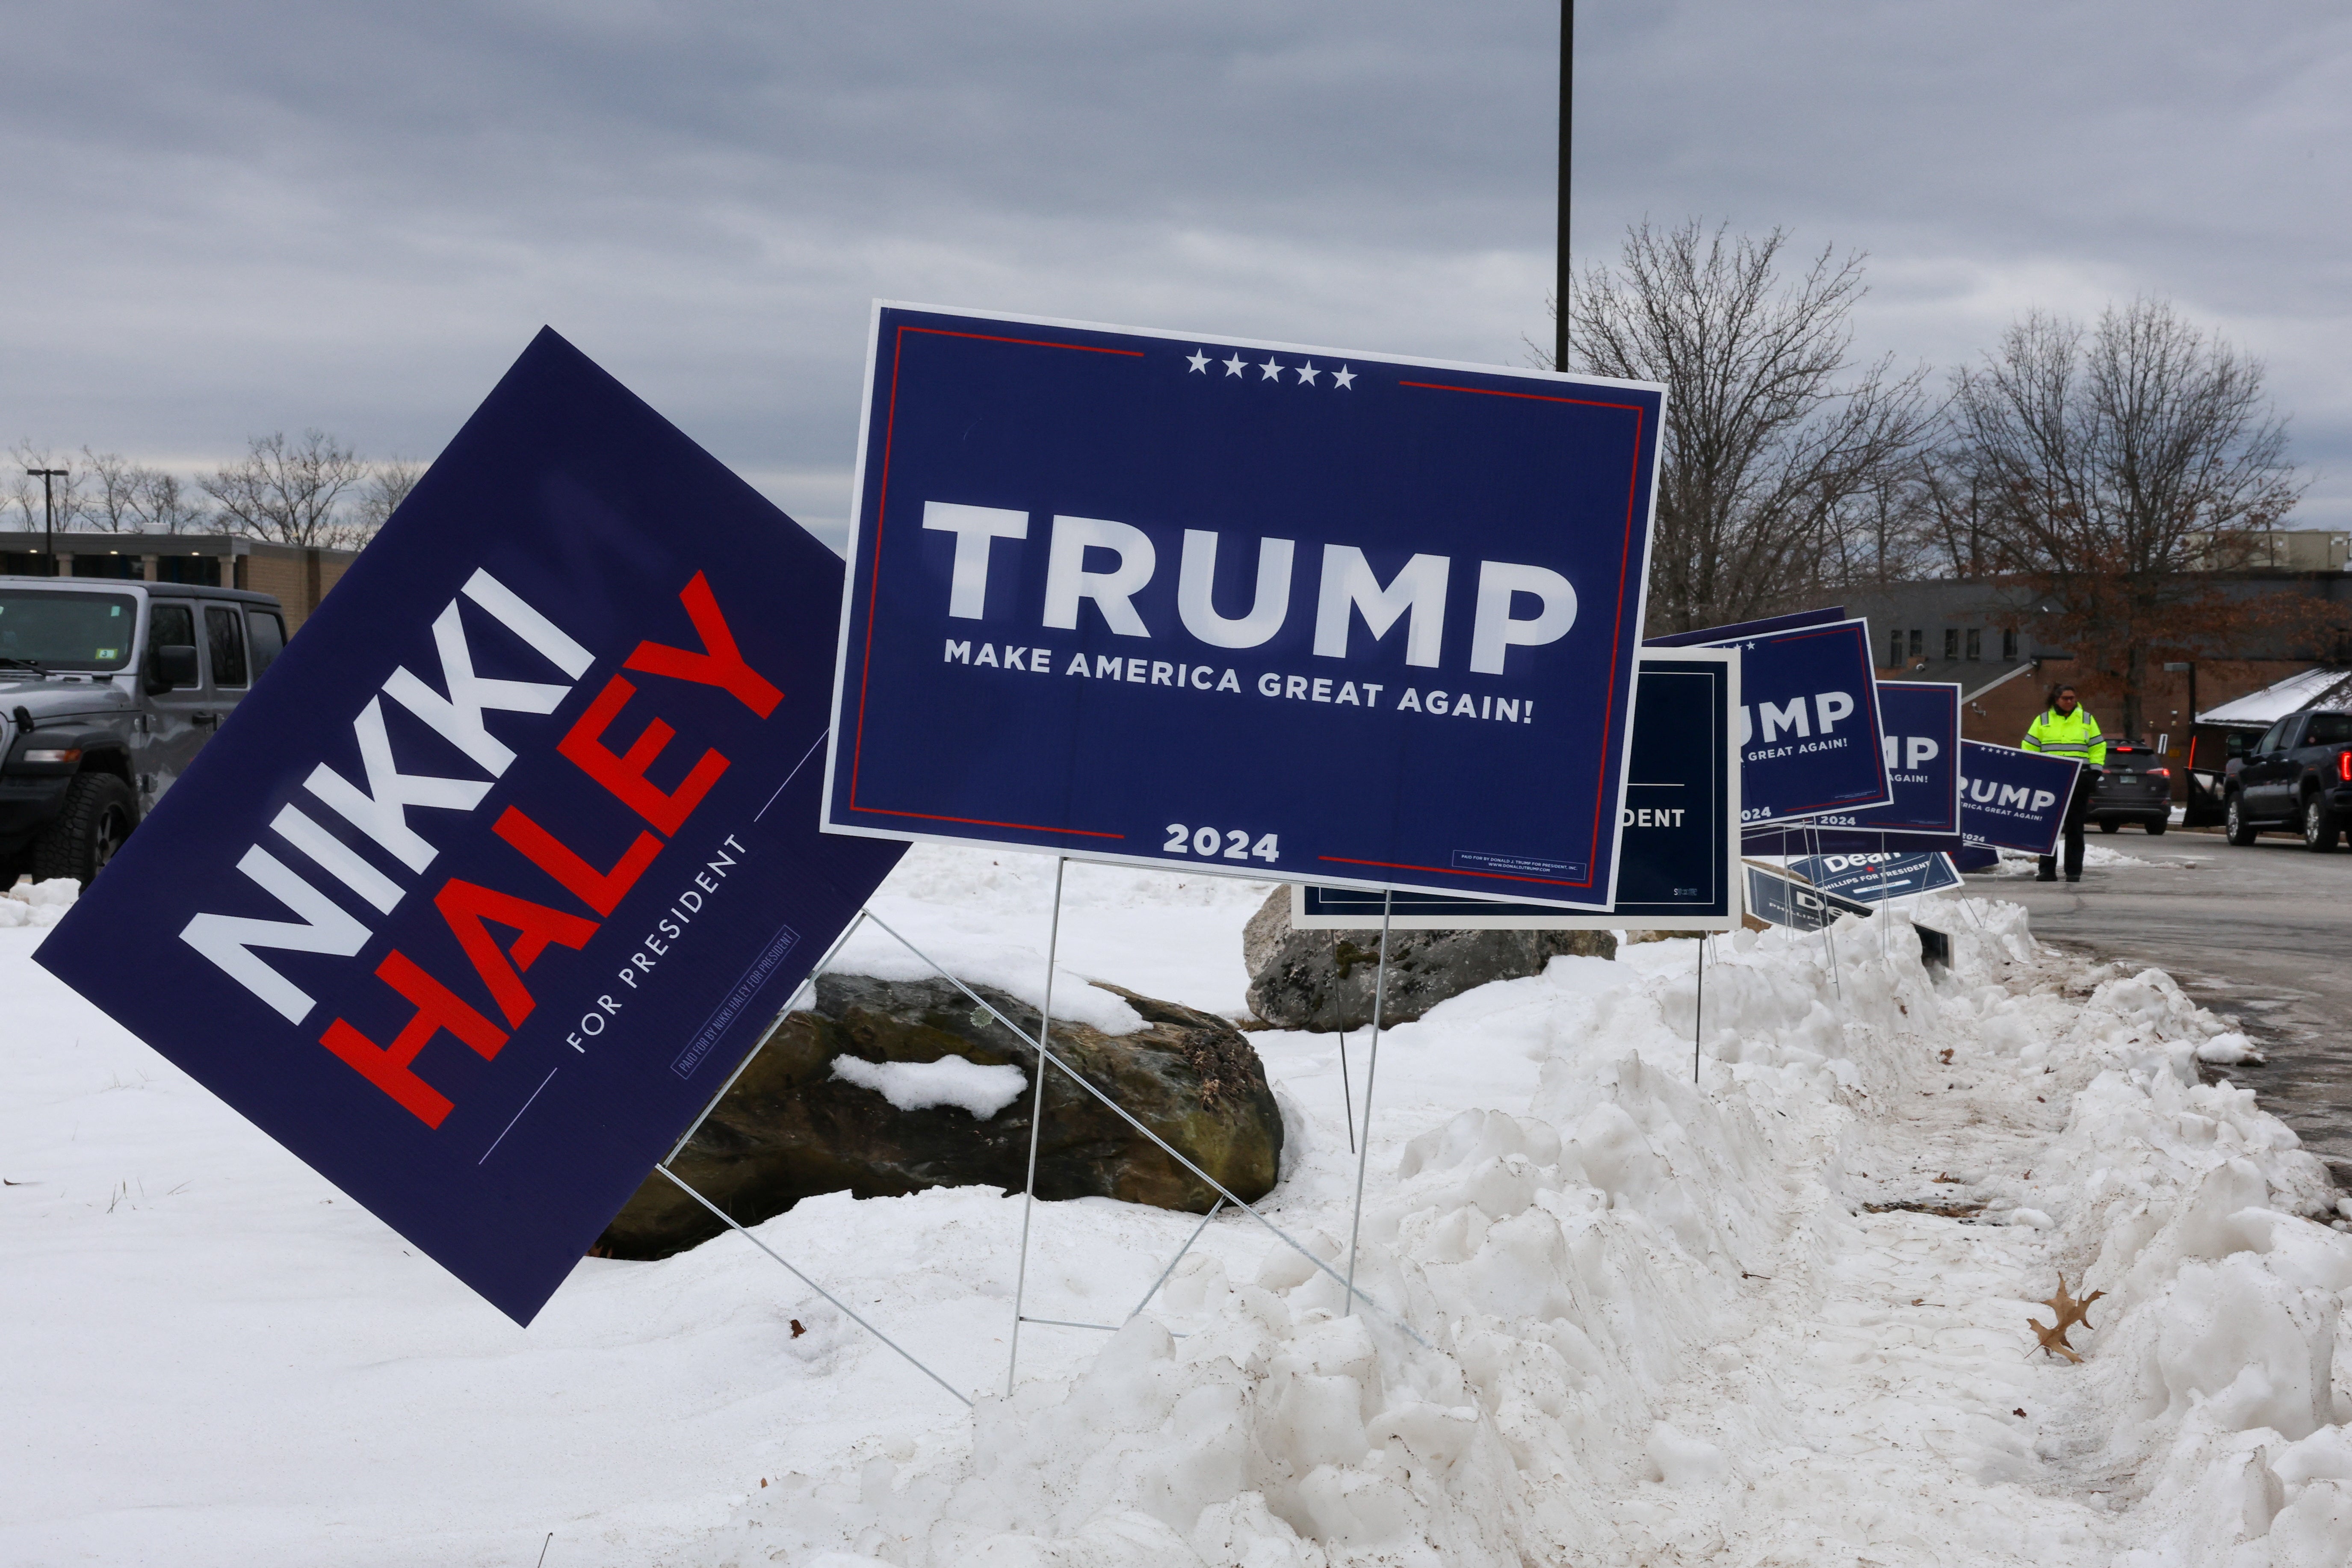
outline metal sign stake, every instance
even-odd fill
[[[1393,892],[1384,891],[1381,947],[1376,980],[1367,1082],[1367,1119],[1365,1133],[1359,1149],[1359,1169],[1349,1252],[1349,1270],[1346,1283],[1349,1315],[1354,1314],[1356,1298],[1355,1280],[1370,1139],[1370,1122],[1377,1069],[1378,1050],[1381,1034],[1386,971],[1389,960]]]
[[[1042,1058],[1034,1067],[1035,1084],[1022,1220],[1014,1311],[1008,1358],[1006,1396],[1012,1396],[1016,1368],[1025,1288],[1025,1273],[1045,1099],[1045,1064]],[[1057,956],[1058,925],[1066,858],[1057,856],[1044,999],[1036,1044],[1041,1058],[1045,1056],[1050,1029],[1050,1012]]]
[[[1699,1083],[1700,1078],[1704,1007],[1704,986],[1709,946],[1711,938],[1702,932],[1698,960],[1694,1034],[1694,1084]]]
[[[869,910],[868,916],[878,928],[889,934],[1038,1056],[1042,1064],[1056,1068],[1081,1091],[1088,1095],[1226,1202],[1249,1215],[1313,1267],[1344,1287],[1349,1284],[1339,1270],[1249,1203],[1242,1199],[1061,1058],[1046,1049],[987,999]],[[1399,1314],[1349,1285],[1351,1299],[1362,1300],[1424,1349],[1432,1344]]]
[[[880,1330],[800,1270],[750,1230],[663,1164],[656,1167],[674,1184],[782,1267],[811,1289],[939,1384],[967,1408],[974,1402]]]
[[[1343,1094],[1343,1109],[1345,1112],[1349,1152],[1356,1153],[1356,1141],[1353,1124],[1351,1083],[1347,1056],[1347,1031],[1341,1030],[1339,1039],[1339,1061],[1341,1069]]]

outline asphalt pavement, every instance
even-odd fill
[[[2039,938],[2105,959],[2163,968],[2202,1005],[2236,1021],[2269,1059],[2206,1071],[2257,1091],[2264,1106],[2296,1130],[2309,1149],[2329,1163],[2340,1187],[2352,1188],[2352,851],[2312,854],[2294,837],[2266,835],[2252,847],[2232,847],[2215,831],[2175,827],[2158,837],[2130,826],[2111,836],[2091,831],[2088,843],[2142,863],[2087,866],[2080,884],[2039,884],[2027,876],[1970,876],[1970,890],[2024,904]]]

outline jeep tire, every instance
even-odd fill
[[[2227,842],[2235,847],[2252,847],[2256,841],[2259,830],[2244,817],[2241,793],[2233,791],[2228,795],[2225,806],[2225,832]]]
[[[120,847],[135,824],[135,800],[129,786],[114,775],[102,773],[83,773],[70,781],[60,815],[34,839],[28,858],[28,872],[37,881],[68,876],[87,886]]]

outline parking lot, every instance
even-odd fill
[[[2217,831],[2175,828],[2158,837],[2128,827],[2115,835],[2090,834],[2090,843],[2144,863],[2087,867],[2081,884],[2037,884],[2029,877],[1981,875],[1969,879],[1974,891],[2026,904],[2038,936],[2109,959],[2165,968],[2204,1005],[2237,1020],[2270,1059],[2220,1070],[2233,1082],[2257,1089],[2265,1107],[2295,1128],[2312,1151],[2329,1162],[2341,1186],[2352,1187],[2352,851],[2314,856],[2291,836],[2266,836],[2252,847],[2232,848]]]

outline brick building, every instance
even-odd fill
[[[308,617],[357,555],[352,551],[279,544],[226,535],[63,531],[55,534],[55,575],[183,583],[238,588],[274,595],[283,605],[289,636]],[[43,531],[0,531],[0,574],[49,575],[53,572]]]
[[[2021,586],[1990,578],[1901,583],[1850,591],[1842,596],[1848,615],[1868,618],[1880,679],[1960,683],[1963,689],[1963,734],[1968,738],[2015,746],[2042,704],[2050,683],[2075,679],[2075,651],[2035,628],[2054,614]],[[2352,663],[2352,648],[2289,646],[2273,639],[2256,639],[2232,659],[2205,662],[2188,671],[2152,670],[2144,695],[2146,741],[2159,742],[2177,762],[2184,760],[2193,713],[2206,711],[2308,668]],[[2294,594],[2352,605],[2352,571],[2278,569],[2231,573],[2215,578],[2225,592],[2246,595]],[[2118,731],[2121,717],[2093,701],[2091,708],[2111,734]]]

